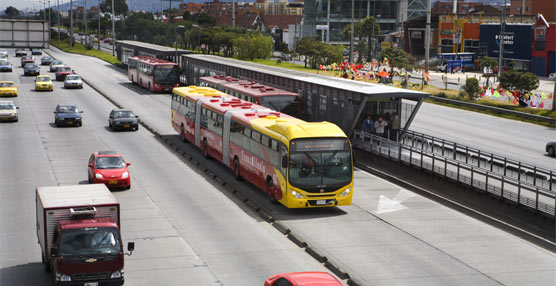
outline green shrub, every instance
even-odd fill
[[[466,81],[465,85],[462,86],[462,90],[464,91],[467,96],[468,100],[473,100],[477,94],[478,94],[480,89],[478,80],[475,78],[467,78]]]

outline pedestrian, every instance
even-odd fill
[[[383,116],[379,116],[377,121],[374,124],[374,129],[377,136],[384,137],[384,127],[387,126],[386,120],[385,122],[382,117]]]
[[[364,133],[366,133],[371,134],[373,130],[374,124],[372,118],[370,114],[367,114],[367,116],[363,121],[362,128]]]
[[[391,131],[392,129],[390,141],[391,140],[394,141],[398,141],[398,137],[400,126],[400,121],[397,112],[394,112],[393,115],[391,126]]]
[[[386,124],[384,133],[385,137],[384,135],[385,138],[389,138],[390,134],[391,122],[391,117],[389,112],[387,112],[384,117],[383,120],[384,120]]]

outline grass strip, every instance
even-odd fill
[[[67,40],[61,41],[58,47],[57,40],[51,39],[49,43],[66,52],[84,55],[95,57],[115,65],[119,65],[122,64],[118,61],[116,56],[112,56],[111,54],[101,50],[98,50],[94,48],[89,50],[85,48],[83,44],[77,42],[76,41],[71,50],[69,48],[69,44]]]

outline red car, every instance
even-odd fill
[[[118,152],[112,151],[100,151],[92,154],[88,163],[88,179],[89,183],[103,183],[110,188],[124,188],[129,189],[131,185],[128,167],[131,163],[126,163],[123,158]]]
[[[70,74],[73,74],[73,70],[69,67],[65,66],[61,67],[56,68],[55,77],[57,81],[64,81],[66,76]]]
[[[287,273],[277,274],[270,277],[265,281],[264,286],[344,286],[340,281],[330,274],[325,272],[298,272],[296,273]]]

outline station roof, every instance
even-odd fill
[[[265,65],[228,58],[211,55],[201,54],[189,54],[187,57],[215,63],[216,64],[224,64],[232,66],[240,67],[254,71],[306,82],[319,85],[330,88],[341,89],[377,98],[389,98],[393,97],[417,99],[430,96],[428,93],[421,92],[393,87],[385,85],[369,83],[347,79],[323,76],[310,73],[282,68]]]
[[[118,40],[117,42],[116,40],[116,45],[129,46],[133,47],[135,49],[141,49],[154,51],[158,53],[168,54],[173,55],[175,55],[176,51],[176,49],[174,48],[163,46],[142,42],[127,40]],[[181,49],[177,49],[178,54],[188,54],[192,52],[190,51],[189,51]]]

